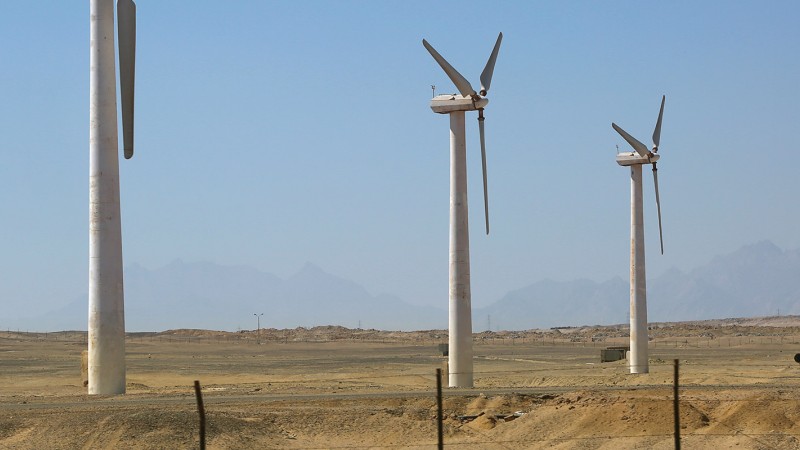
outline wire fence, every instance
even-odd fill
[[[665,386],[644,386],[617,392],[608,390],[608,386],[596,386],[594,392],[584,390],[565,394],[512,394],[517,398],[527,399],[529,404],[515,414],[501,414],[496,407],[469,415],[463,414],[464,403],[441,408],[441,383],[438,393],[431,392],[429,411],[434,412],[440,438],[438,448],[478,449],[563,448],[605,448],[606,444],[618,448],[650,448],[657,445],[661,448],[730,448],[785,449],[800,448],[800,391],[793,389],[760,386],[758,390],[773,391],[767,397],[751,392],[729,393],[743,386],[703,386],[703,392],[678,387],[678,361],[671,363],[675,371],[674,384]],[[437,439],[432,436],[423,442],[355,445],[290,446],[299,449],[366,449],[437,448]],[[482,417],[489,420],[482,426],[470,426]],[[553,420],[554,408],[563,410],[558,420]],[[445,391],[445,398],[460,397],[464,394],[448,395]],[[800,386],[800,377],[795,377],[795,387]],[[579,430],[589,421],[594,426]],[[472,394],[467,397],[484,397],[484,394]],[[561,423],[561,429],[552,427],[554,423]],[[432,435],[437,429],[429,426]],[[509,438],[515,434],[522,436]]]
[[[203,330],[177,330],[162,332],[126,332],[126,340],[130,342],[227,343],[247,345],[258,345],[272,343],[301,343],[352,342],[382,344],[393,344],[404,343],[417,346],[427,346],[448,343],[447,331],[430,332],[428,337],[416,335],[404,338],[403,332],[393,333],[382,332],[339,335],[322,332],[314,333],[305,333],[294,330],[281,330],[280,334],[260,335],[255,331],[229,332],[211,332]],[[625,335],[605,337],[567,336],[558,337],[550,335],[541,336],[519,333],[500,334],[482,333],[473,335],[473,345],[478,346],[553,346],[583,348],[604,348],[616,345],[626,345],[629,338]],[[650,338],[649,347],[653,349],[666,348],[731,348],[751,345],[764,346],[792,344],[800,345],[800,335],[783,336],[743,335],[733,336],[701,336],[674,338]],[[83,331],[35,332],[7,330],[0,339],[13,340],[37,340],[41,341],[86,342],[88,334]]]

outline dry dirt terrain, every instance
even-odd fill
[[[110,397],[86,395],[81,374],[81,351],[86,348],[84,332],[38,333],[0,332],[0,449],[155,449],[198,448],[199,420],[192,382],[200,380],[206,409],[208,449],[364,449],[437,448],[435,372],[445,361],[436,347],[446,341],[446,330],[407,333],[323,327],[305,329],[231,333],[190,330],[129,334],[127,341],[127,395]],[[444,447],[468,449],[673,449],[673,359],[680,360],[680,423],[683,448],[800,449],[800,365],[792,359],[800,350],[800,320],[797,316],[690,323],[654,324],[650,332],[650,374],[629,375],[624,361],[600,363],[600,349],[627,343],[625,327],[591,327],[475,334],[475,389],[444,389]]]

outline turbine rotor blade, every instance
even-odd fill
[[[630,135],[621,128],[614,123],[612,123],[612,127],[638,152],[640,156],[645,157],[648,155],[649,151],[647,147],[642,143]]]
[[[659,114],[657,122],[654,130],[653,137],[654,150],[657,151],[659,146],[661,130],[662,121],[664,108],[665,99],[665,95],[662,95],[662,100]]]
[[[483,183],[484,202],[485,210],[485,218],[486,234],[489,235],[489,220],[488,197],[487,179],[486,156],[485,143],[484,122],[483,109],[479,109],[479,115],[478,119],[479,123],[479,131],[481,148]]]
[[[423,40],[423,44],[428,51],[448,76],[455,85],[463,97],[471,97],[477,95],[477,94],[469,82],[438,53],[424,38]]]
[[[497,57],[503,36],[502,31],[498,37],[496,43],[484,69],[480,75],[481,87],[480,95],[485,96],[489,90]]]
[[[134,99],[135,65],[136,29],[136,4],[131,0],[118,0],[117,5],[118,33],[120,80],[123,139],[124,157],[129,160],[133,155],[134,149]]]
[[[662,223],[661,217],[660,202],[658,184],[658,179],[656,163],[653,163],[653,172],[655,191],[655,199],[656,199],[658,215],[659,233],[661,249],[661,253],[663,256],[664,250],[663,242]]]

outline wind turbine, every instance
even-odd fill
[[[435,96],[429,105],[435,113],[450,115],[450,217],[449,250],[449,387],[473,387],[471,299],[470,282],[469,241],[466,169],[465,111],[478,111],[483,177],[485,219],[486,233],[489,233],[488,199],[484,129],[484,109],[488,103],[486,96],[489,89],[495,64],[502,38],[500,33],[487,63],[480,77],[481,89],[479,93],[474,90],[469,82],[455,69],[423,38],[423,44],[461,93]]]
[[[114,28],[114,0],[90,0],[90,181],[88,355],[88,394],[121,394],[125,392],[125,339],[119,178]],[[133,132],[136,6],[132,0],[118,0],[117,7],[123,135],[125,158],[133,156]]]
[[[613,122],[612,126],[636,151],[618,154],[616,158],[618,165],[629,166],[631,171],[631,222],[630,305],[630,348],[629,369],[632,374],[649,372],[645,266],[644,226],[642,192],[642,165],[652,163],[658,217],[661,251],[663,255],[663,239],[657,171],[658,154],[665,97],[662,96],[661,106],[652,138],[653,142],[652,151]]]

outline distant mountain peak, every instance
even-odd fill
[[[783,250],[781,249],[770,240],[763,240],[751,245],[747,245],[743,247],[738,251],[751,253],[750,252],[762,254],[775,255],[783,253]]]
[[[660,276],[663,277],[671,277],[680,276],[684,275],[684,272],[675,266],[674,265],[670,267]]]
[[[315,264],[309,261],[308,261],[290,278],[294,278],[300,276],[327,274],[322,268]]]
[[[180,267],[186,264],[181,258],[176,258],[168,263],[163,267]]]
[[[769,240],[763,240],[756,243],[743,246],[736,250],[728,254],[715,256],[707,266],[694,269],[694,272],[698,272],[706,271],[711,267],[728,264],[747,265],[757,265],[766,260],[772,260],[779,257],[785,252]]]
[[[301,270],[306,271],[304,270],[309,270],[321,272],[324,270],[319,266],[310,261],[306,261],[301,269]]]

